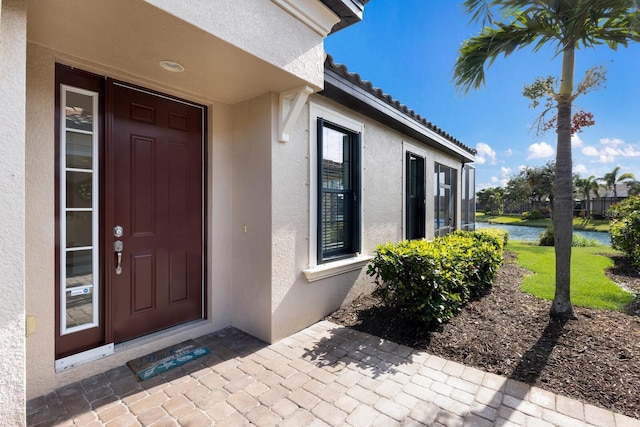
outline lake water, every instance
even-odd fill
[[[545,229],[541,227],[520,226],[496,224],[480,223],[476,223],[476,229],[489,228],[498,228],[503,229],[509,232],[509,240],[538,241],[541,233]],[[574,230],[574,234],[583,236],[591,240],[596,240],[602,244],[609,246],[611,245],[610,234],[606,232],[586,231],[578,231]]]

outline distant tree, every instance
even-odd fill
[[[635,178],[632,173],[624,173],[618,176],[618,174],[621,168],[620,166],[616,166],[611,172],[607,173],[602,177],[597,179],[603,182],[602,186],[609,191],[613,191],[614,195],[614,198],[617,202],[617,184],[629,180],[634,180]]]
[[[598,193],[599,185],[597,181],[593,175],[583,179],[578,176],[577,177],[574,182],[575,187],[579,197],[586,201],[586,217],[589,218],[591,217],[590,207],[591,205],[591,194],[594,193],[598,198]]]
[[[505,189],[501,187],[491,187],[482,190],[477,193],[478,200],[483,207],[485,214],[493,215],[497,214],[501,215],[504,211]]]
[[[510,203],[516,205],[520,205],[531,200],[531,188],[525,176],[525,171],[521,171],[516,175],[510,178],[506,185],[506,200]]]
[[[533,199],[537,201],[539,206],[544,199],[548,198],[551,206],[553,210],[554,193],[555,162],[550,161],[546,165],[539,167],[533,167],[525,169],[525,176],[531,189],[531,195]]]
[[[562,68],[559,88],[548,92],[553,98],[557,112],[557,141],[553,220],[555,235],[556,273],[555,296],[549,313],[554,317],[565,318],[576,318],[570,295],[570,276],[573,204],[572,159],[571,147],[572,105],[575,98],[582,93],[580,84],[574,91],[575,50],[581,47],[594,47],[604,43],[614,49],[631,41],[640,41],[638,26],[640,19],[638,0],[466,0],[464,5],[473,20],[483,20],[483,28],[479,34],[468,39],[462,44],[454,69],[454,82],[466,91],[482,86],[485,77],[484,68],[486,63],[490,64],[500,55],[508,56],[516,50],[533,45],[535,52],[547,44],[555,46],[557,55],[562,57]]]
[[[491,203],[492,201],[492,206],[499,215],[501,215],[504,213],[505,189],[502,187],[496,187],[490,197]]]
[[[485,214],[489,214],[491,213],[490,206],[490,202],[489,198],[491,194],[490,190],[491,189],[487,188],[479,191],[476,194],[478,202],[482,207],[482,209]]]
[[[626,181],[625,183],[628,189],[628,193],[631,197],[631,195],[636,196],[640,195],[640,181],[634,180],[630,181]]]

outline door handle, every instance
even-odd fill
[[[116,260],[115,273],[116,275],[120,275],[122,273],[122,269],[121,265],[122,261],[123,241],[118,240],[114,242],[114,251],[116,255]]]

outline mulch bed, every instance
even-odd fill
[[[457,317],[438,327],[426,328],[407,321],[373,296],[362,296],[328,316],[327,320],[418,349],[424,349],[433,354],[490,372],[501,375],[617,412],[640,419],[640,296],[629,306],[626,313],[574,307],[579,320],[564,322],[551,320],[549,316],[550,302],[538,299],[519,290],[522,279],[529,272],[517,266],[514,254],[507,252],[504,263],[495,280],[490,293],[478,300],[470,302]],[[612,256],[616,265],[608,273],[614,282],[640,295],[640,272],[622,256]]]

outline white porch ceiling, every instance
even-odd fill
[[[268,91],[279,92],[305,84],[303,80],[245,52],[216,37],[140,0],[28,0],[28,38],[30,42],[38,44],[78,59],[154,82],[162,86],[171,87],[206,98],[229,104],[252,98]],[[172,73],[162,69],[158,63],[163,60],[174,60],[186,67],[183,73]]]

